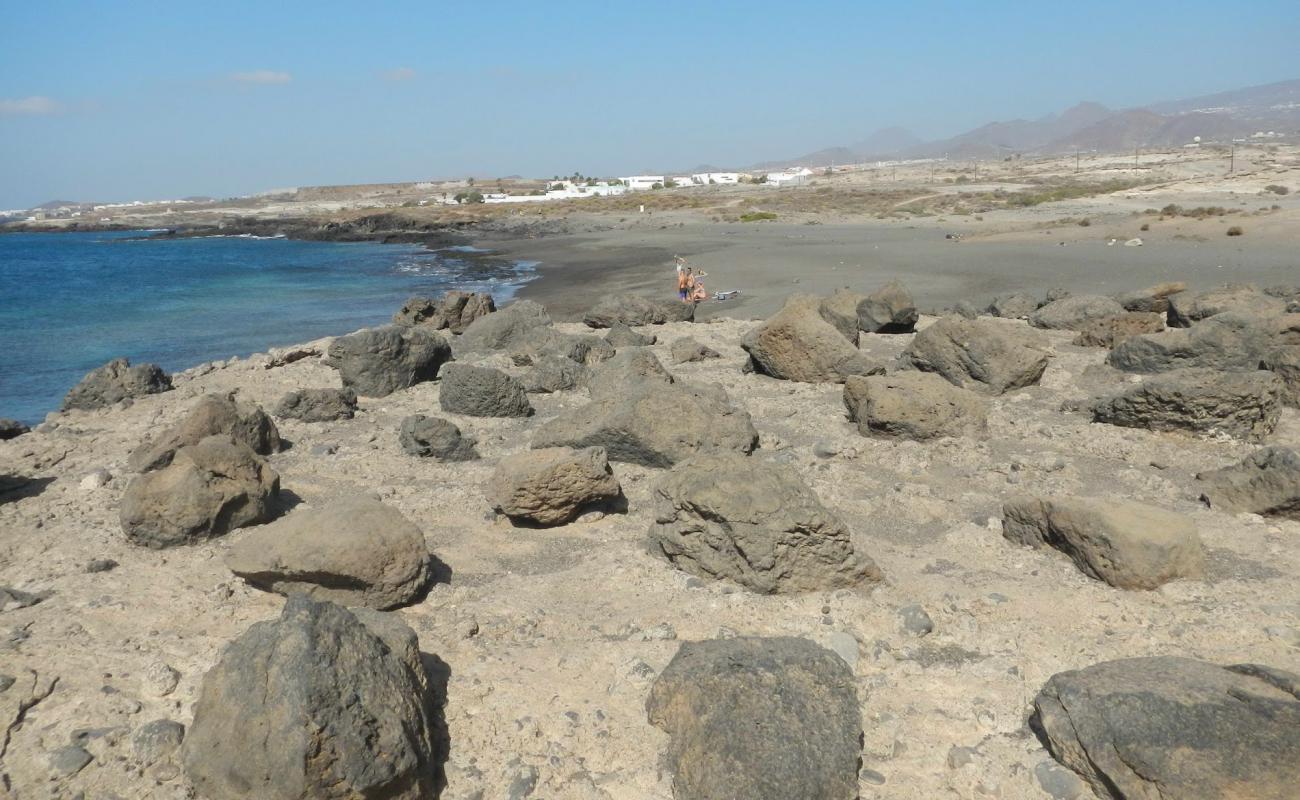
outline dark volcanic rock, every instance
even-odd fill
[[[613,475],[603,448],[592,447],[579,450],[563,447],[528,450],[505,457],[499,462],[490,480],[488,491],[494,509],[513,519],[544,525],[556,525],[568,522],[575,518],[584,506],[621,496],[621,487]]]
[[[650,551],[670,561],[674,566],[699,577],[733,581],[755,592],[766,594],[829,590],[882,579],[881,573],[869,557],[855,552],[847,525],[823,506],[815,494],[790,467],[736,454],[703,455],[676,466],[654,490],[655,520],[650,532]]]
[[[1047,304],[1036,310],[1029,318],[1031,325],[1039,328],[1077,331],[1093,321],[1118,315],[1124,312],[1123,307],[1112,298],[1098,295],[1073,295]]]
[[[586,385],[590,379],[590,372],[589,368],[568,358],[548,354],[535,361],[533,367],[520,378],[521,382],[527,393],[551,393],[575,389]]]
[[[442,411],[480,417],[530,417],[534,412],[523,385],[516,379],[498,369],[460,364],[451,364],[444,371],[440,382],[439,401]]]
[[[1202,483],[1202,498],[1212,507],[1234,513],[1246,512],[1269,516],[1278,516],[1300,521],[1300,456],[1293,449],[1282,447],[1265,447],[1253,453],[1237,464],[1198,474],[1197,479]]]
[[[1243,372],[1222,372],[1204,369],[1181,369],[1155,375],[1115,396],[1097,400],[1090,406],[1094,421],[1121,426],[1163,431],[1183,430],[1202,433],[1218,432],[1249,441],[1258,441],[1275,429],[1280,417],[1282,382],[1274,375],[1265,371]]]
[[[1008,328],[1008,324],[984,320],[969,320],[957,317],[946,317],[919,332],[900,357],[904,364],[923,371],[937,373],[954,385],[992,395],[996,395],[1035,384],[1039,381],[1050,357],[1048,353],[1034,345],[1027,333]]]
[[[344,386],[363,396],[380,397],[437,377],[441,366],[451,358],[451,350],[444,337],[425,328],[391,325],[365,330],[335,339],[328,348],[328,364],[338,369]]]
[[[297,390],[287,393],[281,400],[274,413],[278,417],[299,420],[305,422],[321,422],[353,419],[357,409],[357,393],[351,389],[316,388]]]
[[[905,287],[897,281],[892,281],[883,287],[873,292],[860,301],[857,307],[857,327],[862,331],[870,333],[907,333],[913,331],[919,315],[912,297]]]
[[[441,298],[411,297],[393,317],[393,322],[398,324],[426,326],[436,330],[447,329],[454,334],[461,334],[475,320],[495,311],[495,304],[490,294],[452,290],[445,293]]]
[[[552,322],[544,307],[532,301],[520,300],[495,313],[480,317],[467,326],[456,342],[457,353],[478,350],[501,350],[510,349],[526,340],[536,328],[550,327]]]
[[[1015,319],[1026,319],[1038,309],[1039,303],[1036,297],[1022,293],[996,296],[988,308],[988,313],[996,317]]]
[[[657,338],[654,334],[643,334],[636,331],[623,322],[615,322],[609,329],[605,337],[606,341],[615,348],[649,346],[656,344]]]
[[[1205,800],[1209,798],[1249,798],[1253,800],[1291,800],[1300,784],[1300,676],[1259,665],[1246,664],[1223,667],[1177,656],[1116,660],[1053,675],[1036,698],[1030,724],[1055,758],[1085,778],[1099,797],[1115,800]]]
[[[1170,296],[1166,319],[1170,327],[1188,327],[1201,320],[1230,311],[1265,317],[1284,313],[1286,306],[1286,301],[1264,294],[1251,284],[1229,284],[1212,290],[1196,293],[1186,292]]]
[[[66,394],[62,404],[62,410],[78,409],[91,410],[108,407],[125,399],[164,392],[172,389],[171,378],[157,365],[148,363],[131,366],[126,358],[118,358],[90,372]]]
[[[1256,370],[1270,347],[1269,332],[1257,317],[1232,312],[1226,312],[1185,328],[1174,329],[1161,333],[1133,336],[1117,344],[1107,358],[1107,363],[1119,369],[1131,372],[1162,372],[1180,368],[1195,367],[1225,370]]]
[[[584,315],[583,322],[591,328],[609,328],[619,322],[632,327],[653,324],[664,324],[668,322],[694,321],[695,305],[671,299],[661,299],[629,294],[606,296]]]
[[[1283,403],[1289,406],[1300,408],[1300,346],[1292,345],[1273,348],[1260,360],[1260,366],[1274,373],[1283,381],[1284,386]]]
[[[1161,314],[1141,312],[1124,312],[1124,313],[1092,320],[1080,326],[1078,334],[1072,343],[1078,346],[1102,347],[1111,348],[1134,336],[1159,332],[1165,329],[1165,318]]]
[[[416,414],[404,418],[399,428],[399,443],[405,453],[421,457],[432,457],[439,461],[465,461],[478,459],[475,438],[463,435],[458,427],[445,419]]]
[[[7,418],[0,418],[0,441],[12,439],[24,434],[30,432],[30,428],[26,425],[16,420]]]
[[[742,340],[742,346],[749,354],[757,372],[776,378],[804,382],[843,382],[848,376],[881,373],[884,368],[852,345],[835,326],[825,320],[820,313],[821,299],[810,295],[796,295],[789,298],[779,312],[747,333]]]
[[[859,342],[859,334],[857,307],[867,297],[846,288],[835,290],[829,297],[822,299],[819,305],[819,312],[823,319],[839,330],[856,348]]]
[[[883,376],[852,376],[845,383],[843,397],[850,421],[857,423],[859,433],[868,436],[921,440],[960,435],[968,431],[984,429],[986,422],[986,400],[975,393],[952,385],[941,376],[923,372],[907,371]]]
[[[283,446],[274,422],[255,404],[235,400],[233,393],[228,395],[210,394],[201,398],[180,422],[154,439],[144,443],[131,454],[127,464],[134,471],[143,472],[163,467],[170,463],[179,448],[197,443],[208,436],[227,435],[251,448],[256,454],[267,455],[278,452]]]
[[[1155,285],[1142,289],[1121,293],[1114,298],[1123,306],[1126,311],[1135,312],[1152,312],[1165,314],[1169,307],[1169,297],[1186,290],[1186,284],[1182,282],[1168,282]]]
[[[862,729],[853,673],[838,655],[805,639],[740,637],[684,643],[653,685],[647,702],[648,719],[671,736],[666,762],[674,775],[673,794],[676,800],[720,800],[727,797],[749,800],[853,800],[857,798]]]
[[[422,800],[433,797],[443,748],[436,734],[436,710],[414,633],[393,615],[363,611],[351,612],[328,602],[317,603],[302,595],[291,595],[277,619],[256,624],[226,647],[218,663],[205,675],[192,724],[183,746],[184,770],[201,796],[215,800],[262,798],[269,800],[308,800],[312,798],[384,798],[388,800]]]
[[[690,337],[683,337],[674,341],[670,349],[671,358],[674,364],[688,363],[720,358],[719,353]]]

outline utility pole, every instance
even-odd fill
[[[1230,141],[1230,157],[1229,172],[1230,174],[1234,172],[1235,164],[1235,141]]]
[[[1076,149],[1076,166],[1075,173],[1078,174],[1080,170],[1080,152]]]
[[[1134,164],[1135,168],[1138,165],[1139,149],[1138,147],[1135,147]]]

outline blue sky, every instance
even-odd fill
[[[950,135],[991,120],[1041,116],[1086,99],[1124,107],[1300,77],[1300,4],[1293,0],[1242,2],[804,2],[317,2],[6,2],[0,3],[0,208],[22,207],[52,199],[104,200],[238,194],[289,186],[490,175],[614,174],[706,164],[738,165],[858,141],[880,127],[902,125],[927,138]]]

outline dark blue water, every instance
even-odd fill
[[[462,249],[431,251],[420,246],[219,237],[142,241],[136,233],[0,234],[0,416],[35,423],[57,408],[64,394],[88,371],[117,356],[159,364],[169,372],[212,360],[249,354],[386,322],[410,294],[437,294],[452,288],[492,292],[499,304],[532,275],[532,265],[468,258]]]

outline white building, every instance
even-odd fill
[[[702,185],[702,182],[695,181],[692,176],[676,176],[669,178],[676,187],[690,187],[700,185]]]
[[[641,175],[643,176],[633,176],[620,178],[629,190],[640,190],[651,189],[657,183],[663,186],[666,177],[662,175],[652,176]]]
[[[767,173],[766,178],[766,184],[775,186],[788,185],[799,185],[805,183],[808,177],[814,174],[812,171],[805,167],[793,167],[780,172]]]
[[[725,185],[738,184],[740,177],[739,173],[731,172],[710,172],[694,174],[692,177],[696,182],[703,185],[716,184]]]

